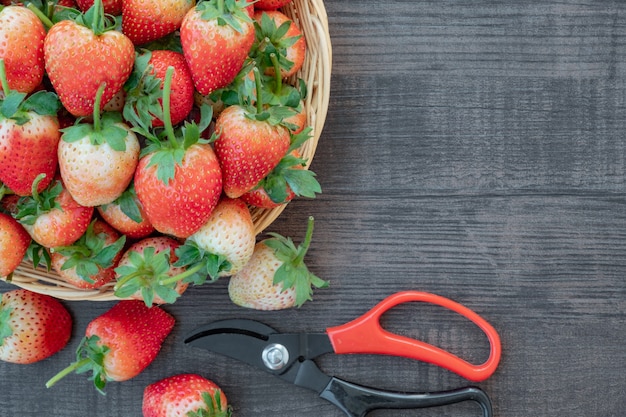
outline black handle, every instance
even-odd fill
[[[369,412],[376,409],[400,409],[423,408],[447,405],[464,401],[476,401],[482,409],[484,417],[492,417],[492,406],[488,395],[478,387],[469,387],[446,391],[427,393],[419,393],[409,394],[378,390],[357,385],[333,377],[324,390],[321,392],[320,396],[338,407],[347,415],[351,417],[363,417]]]

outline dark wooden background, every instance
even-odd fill
[[[75,334],[68,347],[54,357],[29,367],[0,363],[0,415],[9,417],[25,415],[139,417],[144,386],[179,372],[198,372],[222,385],[238,417],[342,416],[338,410],[311,392],[291,386],[251,367],[182,345],[183,336],[198,325],[214,319],[241,317],[256,318],[284,331],[317,331],[349,321],[395,291],[411,289],[433,292],[465,304],[489,320],[501,332],[503,357],[496,374],[480,385],[492,398],[496,417],[543,416],[623,416],[626,409],[626,184],[625,180],[626,80],[626,4],[620,1],[571,0],[555,1],[444,1],[326,1],[334,52],[331,101],[327,121],[312,167],[324,189],[318,199],[293,202],[270,230],[301,239],[309,215],[316,217],[313,245],[307,258],[310,269],[332,282],[329,289],[317,291],[314,302],[294,311],[260,313],[237,308],[228,301],[226,281],[190,290],[179,302],[166,308],[178,321],[157,359],[144,373],[129,382],[109,384],[106,397],[96,393],[83,375],[72,375],[49,390],[42,384],[71,360],[88,322],[111,307],[112,303],[66,302],[75,319]],[[351,381],[382,388],[420,392],[461,387],[470,383],[446,370],[407,359],[356,355],[324,357],[319,363],[326,371]],[[477,362],[486,358],[487,342],[471,324],[441,309],[414,303],[396,308],[384,318],[387,327],[426,340]],[[468,403],[430,410],[378,411],[373,416],[479,416],[477,406]],[[1,282],[1,292],[13,288]]]

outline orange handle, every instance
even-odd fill
[[[394,294],[386,298],[369,311],[360,317],[344,325],[328,328],[327,332],[336,354],[353,353],[390,355],[410,358],[434,364],[449,370],[469,380],[476,381],[482,381],[491,376],[497,367],[501,356],[501,349],[500,338],[497,332],[490,324],[477,314],[466,307],[447,298],[425,292],[411,291],[407,291]],[[478,326],[487,335],[490,345],[490,356],[484,363],[477,365],[468,362],[451,353],[424,342],[388,332],[381,327],[380,320],[383,313],[400,304],[413,301],[430,303],[444,307],[457,313],[468,319]]]

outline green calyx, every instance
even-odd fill
[[[143,219],[140,210],[135,190],[134,183],[131,182],[128,188],[112,203],[106,204],[101,207],[104,209],[110,204],[114,204],[118,205],[122,212],[132,220],[137,223],[141,223]]]
[[[269,105],[264,100],[266,96],[264,89],[263,79],[257,66],[252,69],[254,76],[254,82],[248,78],[244,82],[241,91],[242,104],[246,111],[245,114],[249,119],[267,123],[273,126],[284,124],[284,120],[296,114],[296,109],[276,102],[275,105]],[[252,85],[254,85],[254,94],[251,93],[252,89]]]
[[[75,20],[81,13],[81,11],[77,9],[64,6],[59,6],[57,0],[48,1],[44,0],[31,0],[26,3],[26,7],[36,14],[38,18],[42,21],[46,29],[50,29],[54,24],[62,20]]]
[[[232,414],[232,410],[230,406],[224,407],[221,403],[221,390],[217,389],[213,394],[206,392],[202,392],[201,395],[204,405],[199,409],[187,412],[187,417],[230,417]]]
[[[102,0],[95,0],[93,5],[84,13],[78,14],[74,19],[75,22],[90,29],[97,36],[101,35],[108,31],[113,30],[117,27],[118,23],[114,16],[105,14]]]
[[[208,21],[216,19],[219,26],[229,26],[239,33],[244,33],[243,25],[247,23],[253,23],[245,8],[251,5],[245,0],[208,0],[200,3],[196,6],[198,12],[200,12],[203,20]]]
[[[135,126],[141,126],[147,129],[152,127],[152,116],[163,120],[163,109],[159,101],[163,95],[161,84],[162,80],[153,74],[153,66],[149,64],[152,55],[151,51],[146,51],[136,55],[134,68],[132,73],[124,86],[126,93],[126,98],[123,112],[124,118],[128,120]]]
[[[11,90],[8,84],[4,59],[0,59],[0,82],[2,86],[3,98],[0,98],[0,121],[6,119],[13,119],[17,125],[23,125],[29,121],[33,112],[42,115],[46,115],[55,116],[61,108],[61,104],[56,94],[46,91],[38,91],[29,96],[26,94]]]
[[[271,238],[264,240],[263,243],[274,251],[275,257],[284,263],[276,270],[273,281],[274,285],[282,285],[283,290],[294,288],[296,295],[295,303],[296,307],[300,307],[307,301],[312,300],[313,288],[324,288],[328,286],[328,282],[323,280],[310,272],[304,262],[304,258],[311,243],[314,221],[313,217],[309,217],[308,221],[306,234],[304,239],[300,246],[296,247],[291,238],[285,237],[276,233],[270,233]]]
[[[90,145],[97,146],[107,143],[114,150],[120,152],[126,151],[126,139],[130,131],[119,125],[124,122],[122,115],[117,112],[109,112],[101,113],[101,99],[107,84],[103,82],[97,91],[93,114],[93,123],[85,123],[81,119],[77,120],[76,124],[61,130],[63,134],[61,138],[64,142],[73,143],[88,137]]]
[[[50,388],[63,378],[73,372],[80,374],[92,371],[92,375],[89,379],[93,381],[95,387],[98,392],[104,395],[104,389],[109,379],[104,364],[104,360],[110,349],[106,346],[100,343],[100,338],[96,335],[83,338],[76,352],[76,361],[72,363],[54,376],[45,384],[47,388]]]
[[[271,68],[275,66],[274,59],[276,59],[279,68],[288,71],[293,67],[294,63],[287,59],[287,49],[295,44],[301,37],[301,35],[293,36],[286,36],[292,22],[286,21],[277,27],[273,19],[266,13],[262,13],[261,19],[260,23],[256,21],[254,22],[255,28],[255,42],[252,47],[251,55],[258,63],[262,69]],[[276,58],[271,58],[273,54]]]
[[[192,282],[195,286],[203,284],[207,281],[207,276],[211,278],[209,282],[214,282],[218,279],[221,272],[230,270],[232,266],[228,259],[222,255],[212,253],[203,248],[191,239],[187,239],[184,244],[176,249],[176,255],[178,259],[174,265],[178,267],[184,267],[190,270],[198,271],[186,278],[188,282]]]
[[[68,257],[60,269],[67,270],[75,268],[76,274],[82,279],[89,283],[94,283],[94,277],[103,269],[110,268],[113,264],[116,257],[124,247],[127,238],[123,235],[112,244],[106,244],[107,235],[104,233],[95,233],[94,231],[95,219],[90,224],[81,238],[71,246],[53,248],[52,251]]]
[[[38,184],[45,178],[46,174],[39,174],[33,182],[32,189],[32,195],[23,197],[18,200],[16,219],[23,224],[33,225],[38,217],[55,209],[61,209],[57,201],[57,197],[61,194],[63,187],[61,181],[52,181],[48,188],[39,193],[38,190]]]

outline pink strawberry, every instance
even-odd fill
[[[102,393],[107,381],[124,381],[135,377],[151,364],[158,354],[162,344],[173,328],[175,320],[171,315],[158,307],[147,307],[143,302],[136,300],[121,300],[109,310],[91,321],[86,328],[84,340],[77,349],[77,360],[48,381],[46,386],[50,387],[73,371],[82,372],[91,371],[94,385],[98,391]]]
[[[72,329],[72,319],[65,307],[56,299],[48,295],[36,293],[25,289],[18,289],[4,293],[0,301],[0,360],[21,364],[28,364],[40,361],[53,355],[65,347],[70,338]]]
[[[243,269],[231,277],[229,283],[229,295],[232,301],[239,306],[261,310],[277,310],[300,306],[312,297],[312,286],[319,288],[327,287],[328,283],[322,280],[310,272],[304,263],[304,257],[310,245],[314,221],[310,217],[305,240],[297,249],[291,239],[272,233],[272,238],[266,239],[256,244],[252,257]]]
[[[14,218],[7,214],[0,212],[0,277],[10,277],[13,272],[19,265],[26,254],[29,245],[31,241],[30,235],[26,231]]]
[[[97,219],[92,222],[83,236],[71,246],[52,248],[51,253],[51,264],[62,280],[82,289],[92,289],[99,288],[115,279],[114,269],[122,255],[122,250],[126,241],[126,236],[122,236],[104,221]]]
[[[200,3],[188,12],[181,25],[180,33],[183,52],[192,74],[195,86],[200,94],[206,95],[231,83],[242,68],[255,39],[255,31],[249,10],[250,6],[246,0],[208,0]]]
[[[108,224],[129,238],[136,239],[140,239],[148,236],[153,233],[155,229],[148,220],[142,205],[136,195],[133,183],[118,199],[111,203],[96,207],[99,214]]]
[[[104,82],[106,86],[101,99],[101,106],[105,105],[113,96],[119,92],[131,73],[134,63],[135,54],[133,42],[115,28],[115,21],[106,21],[101,0],[96,0],[93,7],[84,14],[79,15],[76,20],[61,20],[50,28],[44,42],[45,68],[52,84],[65,108],[75,116],[89,116],[93,114],[97,91]]]
[[[142,411],[143,417],[181,417],[186,416],[229,417],[231,413],[226,396],[216,383],[197,374],[178,374],[173,376],[160,380],[146,387],[143,394]]]
[[[158,0],[147,3],[143,0],[124,0],[122,10],[122,32],[136,45],[142,45],[161,38],[179,29],[184,18],[187,12],[195,6],[195,0]]]
[[[276,10],[291,3],[294,0],[257,0],[255,3],[255,9],[262,10]]]
[[[33,92],[42,82],[44,74],[44,61],[43,46],[46,33],[43,24],[33,12],[25,7],[19,6],[8,6],[0,11],[0,59],[5,60],[7,82],[10,89],[25,93]]]
[[[99,104],[104,87],[103,83],[97,94],[93,118],[93,124],[82,122],[65,129],[58,147],[58,155],[60,174],[66,187],[76,202],[83,206],[92,207],[110,203],[120,196],[132,181],[139,158],[140,150],[140,144],[138,138],[128,125],[123,122],[121,113],[108,112],[100,115]]]

